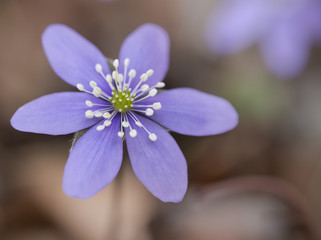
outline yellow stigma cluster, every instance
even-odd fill
[[[130,90],[125,89],[125,90],[117,92],[118,91],[114,90],[113,89],[111,102],[116,109],[120,111],[118,112],[126,112],[132,109],[133,105],[134,97],[129,95],[131,94]]]

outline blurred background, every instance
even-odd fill
[[[302,72],[289,80],[277,77],[267,69],[256,43],[236,54],[221,57],[210,51],[205,39],[206,26],[213,11],[219,11],[219,0],[121,0],[110,2],[101,2],[93,0],[0,0],[0,198],[0,238],[6,240],[166,240],[170,239],[187,240],[298,240],[321,239],[321,93],[321,57],[320,44],[312,46],[307,64]],[[171,56],[170,69],[165,80],[167,88],[182,87],[191,87],[228,99],[239,112],[240,122],[236,129],[221,135],[199,138],[173,134],[188,161],[189,187],[185,199],[180,204],[165,204],[151,195],[136,178],[126,156],[120,173],[110,185],[91,199],[85,200],[73,199],[64,194],[61,187],[63,171],[73,136],[50,136],[19,132],[10,127],[10,118],[19,107],[35,98],[53,92],[75,90],[56,76],[49,65],[41,45],[41,34],[47,25],[58,22],[69,25],[95,44],[108,58],[117,58],[119,49],[126,36],[143,23],[152,22],[160,25],[168,31],[171,39]]]

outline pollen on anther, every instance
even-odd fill
[[[102,70],[102,65],[98,63],[95,65],[95,69],[99,74]]]
[[[77,86],[78,90],[80,91],[84,91],[84,86],[82,84],[78,83]]]
[[[129,135],[133,138],[137,136],[137,131],[134,129],[132,129],[129,133]]]
[[[97,87],[97,83],[94,81],[90,81],[90,86],[93,88]]]
[[[118,131],[118,137],[122,138],[124,136],[124,132],[120,131],[119,133]]]
[[[103,117],[107,119],[108,118],[110,118],[111,114],[109,112],[105,112],[103,115]]]
[[[156,110],[160,110],[161,108],[161,103],[159,102],[155,102],[153,105],[153,109]]]
[[[104,120],[104,125],[106,126],[110,126],[112,122],[110,120],[106,120],[105,122]]]
[[[103,125],[98,125],[96,129],[99,131],[101,131],[105,129],[105,126]]]
[[[93,103],[91,101],[87,100],[86,99],[86,104],[88,107],[92,107],[93,105]]]
[[[85,116],[88,118],[93,118],[94,116],[94,114],[92,110],[88,110],[85,112]]]
[[[126,128],[129,127],[129,122],[125,121],[123,121],[122,124],[122,126]]]
[[[149,139],[152,141],[156,141],[157,139],[157,138],[156,134],[152,133],[150,134],[149,135]]]
[[[154,71],[151,69],[149,69],[146,73],[148,76],[149,77],[153,75]]]
[[[158,82],[156,85],[157,88],[161,88],[165,87],[165,83],[163,82]]]
[[[149,108],[147,108],[145,112],[146,115],[148,116],[152,116],[154,113],[153,109]]]
[[[153,96],[152,97],[156,95],[157,93],[157,89],[154,88],[149,91],[149,96]]]

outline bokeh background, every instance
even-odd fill
[[[218,5],[218,0],[120,0],[113,2],[101,2],[93,0],[0,0],[0,196],[0,239],[9,240],[156,240],[174,239],[195,240],[211,239],[226,240],[298,240],[321,239],[321,66],[321,51],[317,46],[312,49],[308,64],[304,71],[294,79],[288,80],[277,78],[266,69],[256,46],[234,55],[226,57],[219,57],[209,51],[204,39],[205,26],[211,13]],[[52,92],[74,90],[55,75],[48,63],[41,45],[41,35],[46,26],[57,22],[64,23],[75,29],[100,48],[107,57],[116,59],[121,44],[127,35],[143,23],[152,22],[160,25],[168,31],[171,39],[171,58],[170,69],[165,80],[167,88],[190,87],[226,98],[234,105],[240,116],[239,126],[232,131],[222,135],[198,138],[173,134],[185,154],[189,169],[189,187],[184,201],[178,204],[164,204],[150,194],[133,174],[128,158],[125,157],[121,172],[111,184],[93,198],[86,200],[73,199],[64,194],[61,187],[64,165],[68,157],[72,136],[49,136],[18,132],[10,126],[10,118],[18,107],[35,98]]]

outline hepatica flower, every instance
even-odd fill
[[[260,50],[268,69],[281,78],[291,78],[297,76],[303,69],[307,62],[310,48],[315,43],[321,43],[321,0],[224,0],[221,7],[215,11],[209,21],[207,32],[207,40],[210,47],[216,54],[225,55],[236,53],[246,48],[255,43],[259,44]]]
[[[175,141],[164,127],[181,134],[199,136],[223,133],[235,127],[238,121],[238,115],[230,103],[221,98],[188,88],[182,88],[159,92],[165,85],[163,80],[169,66],[169,39],[167,34],[161,27],[151,24],[145,24],[128,36],[121,47],[119,58],[113,61],[113,66],[111,71],[104,55],[91,43],[69,27],[59,24],[52,24],[43,32],[42,41],[44,49],[50,64],[56,74],[68,83],[78,88],[79,92],[65,92],[49,94],[32,101],[19,108],[12,118],[11,123],[16,130],[54,135],[67,134],[89,128],[73,147],[65,167],[63,179],[63,189],[68,196],[86,198],[93,196],[111,182],[119,171],[123,156],[123,142],[125,138],[132,167],[137,177],[153,195],[165,202],[178,202],[182,200],[187,188],[187,167],[185,158]]]

